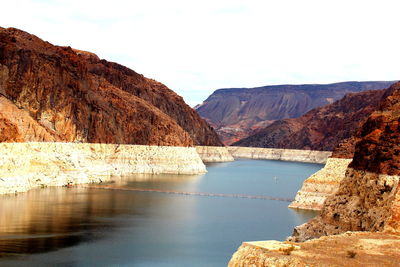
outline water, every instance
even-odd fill
[[[299,212],[287,208],[288,202],[269,200],[223,197],[210,197],[121,190],[112,190],[77,187],[75,188],[50,188],[35,190],[15,196],[0,196],[0,265],[9,266],[189,266],[225,266],[234,252],[243,241],[266,240],[273,239],[282,240],[291,234],[293,227],[302,223],[315,216],[315,212]],[[200,192],[259,195],[288,198],[294,198],[304,179],[322,167],[323,165],[276,161],[256,160],[238,160],[234,162],[207,165],[208,173],[203,175],[137,175],[118,181],[111,186],[126,188],[143,188],[192,192]]]

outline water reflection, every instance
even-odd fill
[[[287,208],[288,202],[251,199],[226,198],[191,196],[117,190],[96,189],[88,187],[74,187],[72,188],[48,188],[35,190],[14,196],[0,196],[0,265],[11,266],[46,266],[50,265],[75,266],[107,266],[112,265],[137,266],[225,266],[232,254],[243,241],[274,239],[282,240],[291,233],[294,226],[303,223],[316,213],[294,211]],[[313,164],[297,164],[285,162],[241,160],[229,163],[208,165],[208,173],[201,175],[136,175],[128,177],[120,177],[108,186],[122,188],[139,188],[199,192],[213,192],[230,194],[241,193],[271,196],[293,197],[304,179],[321,167]],[[275,175],[280,177],[278,183],[274,179]]]
[[[116,221],[103,219],[129,215],[145,216],[148,206],[157,206],[161,200],[157,198],[150,198],[145,194],[125,192],[98,190],[82,187],[64,188],[50,188],[34,190],[16,195],[6,195],[0,197],[0,256],[36,253],[51,251],[89,241],[96,238],[102,238],[102,235],[92,235],[97,229],[101,229],[105,235],[116,227],[120,227],[123,225],[116,225]],[[193,188],[201,176],[191,175],[152,175],[140,174],[132,176],[117,178],[114,184],[119,186],[140,185],[144,187],[149,186],[160,186],[167,184],[178,186],[182,184]]]

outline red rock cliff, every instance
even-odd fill
[[[42,141],[55,141],[134,144],[189,146],[194,145],[221,145],[217,135],[208,124],[197,115],[195,111],[185,104],[182,98],[162,84],[147,78],[119,64],[99,59],[95,54],[53,45],[25,32],[12,28],[0,28],[0,142]]]
[[[388,89],[383,97],[378,110],[371,114],[360,130],[359,140],[356,144],[353,160],[350,164],[336,194],[328,198],[325,203],[320,215],[306,224],[296,227],[292,240],[300,241],[325,235],[337,234],[349,231],[400,231],[400,129],[399,125],[400,119],[400,83],[396,83]]]

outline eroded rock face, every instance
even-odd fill
[[[27,191],[34,188],[90,183],[95,183],[118,180],[116,177],[136,173],[156,174],[160,173],[175,174],[197,174],[206,172],[206,168],[194,147],[151,146],[137,145],[99,144],[32,142],[28,143],[0,143],[1,154],[0,163],[0,194],[7,194]]]
[[[306,224],[296,227],[292,239],[296,241],[302,241],[324,235],[337,234],[347,231],[400,231],[400,192],[399,188],[400,174],[399,166],[400,142],[399,120],[400,116],[400,83],[396,83],[388,89],[382,101],[379,109],[370,116],[362,128],[360,136],[361,140],[356,144],[354,157],[347,170],[346,175],[340,185],[338,192],[327,199],[320,215]]]
[[[35,36],[13,28],[0,28],[0,92],[1,96],[0,129],[2,142],[43,141],[55,141],[105,143],[181,146],[202,145],[221,145],[216,133],[176,94],[165,86],[153,80],[148,79],[121,65],[100,59],[94,54],[77,50],[75,51],[68,47],[59,47],[43,41]],[[17,109],[21,116],[9,118],[10,111]],[[30,134],[25,134],[28,128]]]
[[[235,142],[259,131],[277,120],[300,117],[312,109],[332,103],[337,100],[341,99],[345,94],[359,92],[369,90],[383,89],[388,87],[394,82],[345,82],[339,83],[320,85],[316,84],[300,85],[285,85],[267,86],[255,88],[241,88],[221,89],[217,90],[211,95],[200,105],[196,107],[198,113],[210,123],[216,130],[225,144],[229,145]],[[312,147],[304,147],[304,149],[325,150],[320,148]],[[278,148],[302,148],[300,147],[284,147],[272,146]],[[281,124],[276,130],[280,131]],[[360,102],[356,105],[364,104]],[[350,105],[347,109],[352,108]],[[260,147],[268,147],[262,146],[256,145]]]
[[[296,150],[288,149],[261,148],[249,147],[237,147],[229,146],[227,148],[234,158],[264,159],[271,160],[293,161],[297,162],[320,163],[321,164],[325,163],[332,153],[327,151]]]
[[[211,146],[196,146],[196,150],[203,162],[207,163],[216,162],[227,162],[234,161],[234,159],[226,147],[222,146],[223,147]]]
[[[371,90],[362,92],[348,94],[341,99],[331,104],[313,109],[304,115],[298,118],[277,121],[266,127],[255,134],[248,137],[233,144],[237,146],[256,147],[264,147],[294,149],[304,149],[326,151],[332,151],[342,142],[341,146],[334,152],[334,157],[343,158],[352,158],[354,152],[355,138],[353,137],[358,128],[366,121],[369,115],[378,108],[381,99],[385,90]]]
[[[340,184],[345,177],[346,170],[348,166],[352,159],[332,158],[328,158],[325,167],[312,175],[304,181],[301,189],[297,193],[295,199],[289,206],[289,208],[303,209],[312,210],[320,210],[322,209],[326,199],[330,196],[335,194],[338,191]]]

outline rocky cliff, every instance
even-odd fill
[[[234,161],[234,159],[226,147],[222,146],[219,147],[215,146],[196,146],[196,150],[203,162],[207,163],[216,162],[225,162]]]
[[[318,163],[322,164],[326,162],[328,158],[333,153],[326,151],[297,150],[287,149],[259,148],[249,147],[235,147],[231,146],[227,148],[231,155],[235,158],[263,159],[272,160],[278,160],[299,162]]]
[[[284,148],[289,149],[305,149],[327,151],[332,151],[342,142],[344,142],[340,150],[336,151],[334,157],[347,157],[351,158],[354,152],[354,135],[357,130],[367,119],[370,114],[378,108],[381,99],[385,92],[384,90],[371,90],[357,93],[351,93],[346,95],[341,99],[331,104],[313,109],[302,116],[298,118],[282,120],[277,121],[256,133],[233,144],[235,146],[258,147]]]
[[[37,143],[0,143],[0,150],[2,154],[0,161],[0,194],[24,192],[34,188],[90,183],[95,183],[115,180],[119,176],[128,175],[134,173],[144,173],[155,174],[160,173],[183,174],[196,174],[206,172],[206,168],[194,147],[151,146],[139,145],[99,144],[65,143],[57,143],[39,142]]]
[[[0,142],[53,141],[130,144],[180,146],[203,145],[219,146],[221,144],[216,134],[208,124],[196,114],[196,112],[184,103],[183,99],[165,86],[116,63],[101,60],[94,54],[65,47],[55,46],[35,36],[13,28],[0,28]]]
[[[353,157],[335,194],[327,198],[324,204],[320,215],[308,222],[295,228],[293,235],[286,242],[266,241],[244,243],[232,257],[229,266],[362,266],[370,265],[377,266],[397,266],[399,257],[397,246],[400,229],[400,168],[399,164],[400,146],[400,83],[396,83],[386,90],[377,110],[371,114],[353,139],[356,143]],[[326,175],[318,177],[326,180]],[[347,160],[335,158],[330,160]],[[305,242],[295,243],[289,241]]]
[[[400,231],[400,193],[399,189],[400,175],[400,130],[399,126],[400,120],[400,83],[396,83],[386,91],[380,106],[368,119],[361,128],[360,138],[355,147],[355,153],[337,193],[326,200],[320,215],[306,224],[297,227],[294,232],[292,240],[300,241],[325,235],[338,234],[347,231]]]
[[[303,209],[312,210],[321,210],[327,198],[328,197],[335,194],[338,190],[341,182],[345,177],[345,173],[349,163],[353,160],[344,158],[328,158],[325,167],[312,175],[304,181],[301,189],[297,193],[295,199],[289,206],[289,208]]]
[[[200,105],[196,107],[198,113],[210,123],[217,131],[224,143],[228,145],[240,140],[278,120],[290,118],[297,118],[314,108],[326,105],[342,98],[345,94],[359,92],[369,90],[383,89],[388,87],[394,82],[345,82],[331,84],[285,85],[267,86],[255,88],[241,88],[221,89],[217,90],[211,95]]]

